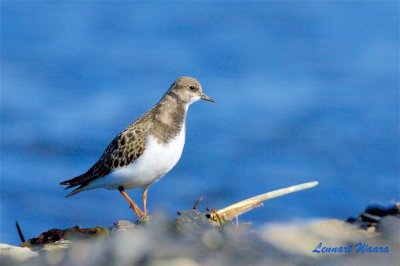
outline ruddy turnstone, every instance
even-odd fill
[[[175,81],[157,104],[113,139],[100,158],[87,172],[69,180],[60,183],[60,185],[68,185],[66,189],[76,188],[66,196],[68,197],[84,191],[98,188],[117,189],[128,202],[139,219],[143,219],[147,215],[146,206],[147,192],[150,185],[159,180],[173,168],[181,157],[185,141],[185,128],[186,116],[189,105],[199,100],[215,101],[203,93],[201,85],[196,79],[189,77],[180,77]],[[134,203],[126,193],[124,189],[132,189],[139,187],[143,187],[143,211]]]

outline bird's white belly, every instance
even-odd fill
[[[158,181],[161,178],[174,167],[181,157],[185,141],[185,128],[183,127],[180,133],[166,144],[160,143],[149,134],[148,134],[144,153],[130,165],[117,169],[109,174],[90,183],[88,189],[98,188],[115,189],[122,185],[125,189],[147,186],[154,182]]]

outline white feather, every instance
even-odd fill
[[[157,142],[155,138],[149,134],[147,136],[146,147],[144,153],[132,163],[127,166],[120,168],[101,178],[99,178],[88,184],[89,185],[83,189],[88,190],[97,188],[116,189],[120,186],[122,186],[126,189],[141,187],[145,187],[159,180],[174,167],[181,157],[185,141],[185,125],[183,125],[180,133],[176,137],[165,144]]]

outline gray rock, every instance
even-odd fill
[[[378,223],[376,228],[377,232],[381,233],[382,237],[399,245],[400,245],[400,219],[393,216],[385,216]]]
[[[38,257],[39,255],[38,253],[30,250],[29,248],[23,247],[14,246],[6,244],[0,244],[0,265],[19,265],[27,262],[28,261]]]
[[[135,226],[135,224],[127,220],[120,220],[116,223],[114,223],[114,224],[110,229],[110,230],[112,233],[122,231],[132,230]]]

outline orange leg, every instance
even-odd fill
[[[148,187],[145,187],[145,188],[142,195],[143,201],[143,212],[146,217],[147,214],[146,203],[147,199],[147,195]]]
[[[143,219],[145,216],[143,212],[140,209],[130,198],[127,194],[122,186],[121,186],[118,188],[123,197],[129,202],[131,206],[139,220]]]

